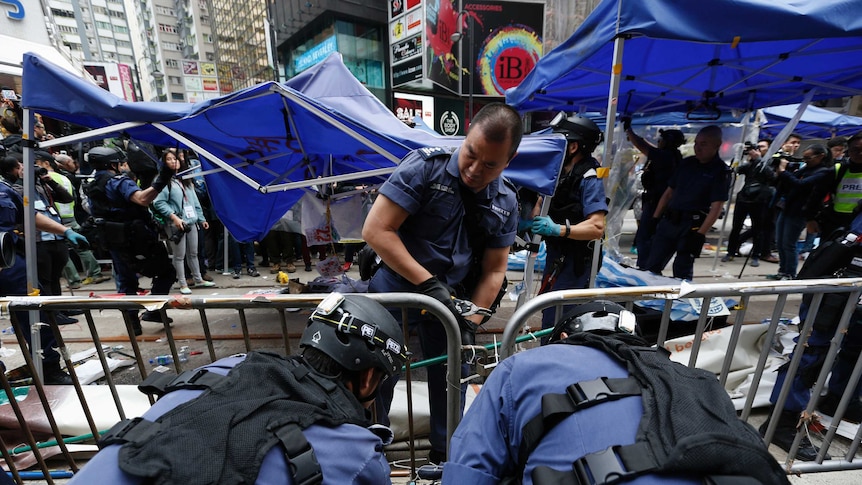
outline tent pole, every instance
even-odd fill
[[[738,177],[735,167],[732,163],[731,167],[733,171],[730,184],[728,198],[725,204],[724,216],[713,256],[713,260],[711,272],[714,274],[716,273],[720,250],[726,231],[727,222],[730,217],[730,207],[735,198],[734,190]],[[743,118],[743,128],[740,143],[740,148],[736,155],[736,166],[742,163],[746,153],[744,149],[744,144],[749,134],[750,128],[750,120],[752,112],[748,111]]]
[[[605,142],[603,157],[603,165],[608,166],[613,162],[613,154],[614,130],[618,100],[622,69],[622,61],[624,44],[625,40],[622,36],[617,36],[614,41],[614,50],[606,117]],[[602,256],[601,242],[603,237],[594,242],[592,264],[590,275],[588,288],[594,288],[600,259]]]
[[[223,270],[222,275],[227,275],[231,274],[229,267],[229,239],[230,235],[226,225],[223,225]]]
[[[38,296],[38,285],[36,249],[37,234],[35,224],[36,211],[35,207],[36,191],[35,193],[34,148],[27,142],[33,139],[33,129],[35,122],[34,114],[30,109],[24,108],[23,113],[23,161],[24,170],[22,175],[24,192],[24,233],[31,237],[24,237],[25,251],[25,267],[27,286],[27,296]],[[45,324],[40,322],[39,311],[28,311],[28,315],[31,325],[31,343],[30,348],[33,362],[34,372],[42,382],[43,374],[41,352],[42,354],[40,327]]]
[[[797,113],[789,120],[785,126],[774,139],[767,152],[763,158],[767,160],[771,159],[774,154],[778,152],[789,135],[793,133],[801,117],[810,103],[816,91],[816,88],[809,91],[804,98],[799,104],[797,109]]]

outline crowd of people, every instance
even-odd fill
[[[540,292],[589,287],[609,205],[593,153],[603,140],[603,132],[588,118],[560,113],[550,125],[567,140],[558,190],[548,205],[540,199],[525,211],[519,207],[518,191],[502,174],[517,153],[524,130],[520,113],[502,103],[489,103],[474,116],[462,145],[455,149],[429,147],[410,152],[380,189],[365,219],[362,236],[382,262],[367,286],[369,292],[415,292],[438,299],[459,325],[463,345],[475,344],[475,331],[491,317],[505,292],[508,255],[519,231],[544,237],[548,255]],[[631,383],[632,363],[661,361],[662,374],[684,374],[655,351],[646,352],[629,314],[611,302],[600,302],[600,309],[565,308],[562,320],[551,309],[542,316],[542,328],[555,328],[546,346],[505,361],[459,427],[450,448],[446,435],[448,382],[443,364],[428,367],[431,463],[448,463],[443,483],[494,483],[513,478],[524,483],[566,483],[579,460],[592,460],[605,449],[644,446],[636,432],[646,407],[641,401],[656,396]],[[182,295],[214,284],[207,270],[222,270],[218,256],[228,243],[234,278],[258,276],[254,241],[219,240],[218,222],[203,182],[192,176],[196,163],[191,152],[170,148],[159,150],[159,160],[140,156],[152,151],[127,141],[89,148],[85,161],[94,171],[83,177],[74,157],[37,150],[37,263],[42,294],[60,294],[63,274],[70,289],[82,275],[68,264],[70,248],[81,260],[86,282],[105,281],[93,251],[109,255],[118,293],[138,294],[140,275],[152,278],[151,294],[168,294],[175,284]],[[797,277],[798,241],[803,230],[822,235],[850,226],[862,193],[862,183],[853,182],[862,172],[862,133],[841,143],[808,143],[796,159],[802,139],[792,134],[772,160],[762,160],[771,141],[763,140],[746,151],[747,160],[732,169],[719,157],[723,134],[716,124],[701,128],[693,139],[693,156],[682,157],[683,132],[665,129],[655,146],[636,134],[624,119],[628,139],[648,157],[643,176],[645,198],[636,240],[639,267],[660,275],[673,258],[673,277],[692,280],[694,261],[730,195],[732,170],[746,178],[739,193],[726,260],[736,257],[744,239],[752,238],[752,265],[771,260],[774,247],[779,267],[775,280]],[[385,484],[381,447],[392,438],[386,427],[394,387],[407,354],[400,325],[401,310],[387,310],[369,298],[332,294],[312,313],[301,341],[304,355],[285,359],[255,353],[222,366],[208,388],[221,390],[239,415],[237,376],[249,369],[280,369],[266,378],[278,381],[287,404],[278,427],[251,418],[248,430],[273,433],[273,440],[261,438],[254,445],[281,443],[288,452],[261,454],[218,470],[233,480],[265,473],[287,475],[297,483],[316,483],[317,474]],[[715,429],[734,437],[732,451],[747,457],[730,467],[704,459],[695,467],[656,452],[653,463],[621,461],[646,476],[670,472],[680,483],[699,482],[716,470],[731,475],[757,474],[761,483],[787,483],[778,465],[750,469],[766,451],[756,431],[738,421],[724,390],[701,402]],[[143,478],[181,471],[170,447],[177,435],[167,433],[157,442],[139,443],[127,422],[104,438],[107,448],[78,478],[82,484],[105,472],[116,483],[140,483]],[[260,244],[263,268],[294,273],[300,255],[308,272],[313,249],[324,259],[326,248],[307,248],[292,214],[284,214]],[[627,400],[608,406],[596,397],[567,406],[564,426],[551,431],[542,413],[547,396],[602,378]],[[14,154],[2,159],[1,230],[20,228],[24,208],[16,184],[25,168]],[[447,336],[439,319],[417,309],[407,313],[406,325],[417,331],[423,357],[436,357],[446,352]],[[147,417],[154,422],[183,423],[207,437],[212,423],[231,423],[236,414],[208,413],[207,422],[171,406],[196,398],[185,394],[180,401],[164,400]],[[141,321],[171,323],[165,312],[127,312],[130,333],[142,334]],[[57,357],[45,351],[45,383],[69,383]],[[21,257],[13,284],[5,268],[0,295],[22,295]],[[788,450],[795,428],[784,414],[773,442]],[[598,432],[608,416],[622,412],[628,417],[616,434]],[[590,367],[573,364],[564,383],[549,364],[590,360]],[[578,446],[559,448],[575,431],[592,425],[597,431],[578,434]],[[464,315],[456,300],[467,300],[488,311]],[[797,457],[812,460],[813,444],[804,441]],[[330,451],[351,445],[353,461]],[[747,215],[753,224],[747,235],[741,231]],[[800,383],[799,401],[811,398],[803,393],[808,381]],[[167,471],[140,464],[167,463]],[[685,416],[675,416],[668,424],[685,423]],[[578,412],[595,404],[601,412]],[[258,405],[272,396],[254,395]],[[796,408],[772,411],[793,415]],[[375,425],[365,410],[374,408]],[[249,452],[229,445],[230,453]]]
[[[3,228],[15,241],[16,267],[4,270],[1,296],[31,295],[22,263],[25,262],[23,184],[26,169],[34,179],[37,225],[35,258],[40,296],[59,295],[113,279],[117,293],[166,295],[175,290],[188,296],[194,288],[210,288],[216,284],[208,271],[223,271],[224,229],[217,217],[202,177],[192,176],[199,163],[193,152],[184,149],[153,147],[115,138],[88,148],[77,145],[33,150],[33,167],[24,167],[25,136],[19,119],[8,109],[2,121],[0,145],[0,190],[10,210],[4,213]],[[255,265],[257,247],[264,267],[272,253],[271,273],[298,271],[294,262],[302,256],[306,272],[312,271],[311,249],[325,258],[327,247],[307,247],[295,209],[278,222],[262,241],[238,241],[228,233],[227,243],[231,254],[228,268],[233,267],[233,278],[240,279],[243,263],[249,277],[261,276]],[[48,326],[41,327],[45,384],[71,384],[70,376],[60,369],[59,355],[53,349],[53,334]],[[169,324],[173,320],[161,311],[127,311],[128,329],[135,335],[142,335],[141,321]],[[60,325],[77,323],[78,309],[40,315],[40,319],[52,318]],[[38,142],[55,139],[38,117],[32,137]],[[26,312],[18,312],[17,323],[30,339],[29,322]],[[139,287],[140,276],[152,278],[150,288]]]
[[[818,141],[807,142],[799,135],[791,133],[771,159],[764,159],[773,140],[763,139],[756,144],[746,144],[745,158],[736,169],[737,173],[745,176],[744,182],[736,197],[733,221],[727,251],[722,260],[726,262],[738,257],[741,244],[749,238],[753,244],[750,254],[750,264],[757,267],[761,260],[779,264],[778,271],[766,278],[780,280],[796,278],[799,264],[811,251],[817,238],[829,239],[838,228],[848,228],[857,202],[862,195],[856,180],[862,169],[862,134],[847,137],[833,137],[824,144]],[[750,229],[743,230],[746,216],[750,219]]]

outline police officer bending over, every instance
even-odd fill
[[[596,301],[577,306],[555,325],[550,344],[522,352],[501,361],[491,374],[452,436],[450,458],[443,468],[443,485],[530,484],[540,485],[626,483],[640,484],[667,483],[788,484],[787,478],[754,429],[738,419],[730,398],[713,374],[672,362],[664,348],[649,347],[637,335],[634,315],[612,301]],[[703,480],[722,476],[722,481]]]
[[[551,202],[548,216],[534,217],[530,231],[545,237],[547,252],[546,261],[540,293],[556,290],[587,288],[592,267],[593,247],[590,241],[599,240],[603,235],[608,207],[603,184],[597,175],[598,161],[592,157],[592,151],[603,141],[603,134],[595,123],[587,118],[579,116],[566,117],[562,111],[551,123],[554,132],[564,134],[568,142],[561,177]],[[543,311],[542,328],[550,328],[554,325],[555,308],[548,308]],[[534,211],[541,205],[540,199]]]
[[[167,295],[176,279],[176,274],[163,243],[159,239],[159,233],[148,207],[164,187],[169,183],[175,172],[166,166],[162,166],[158,176],[149,188],[142,189],[126,173],[120,173],[118,166],[127,159],[125,154],[120,148],[103,146],[91,149],[88,153],[88,161],[95,170],[92,181],[84,188],[89,201],[89,210],[92,217],[85,225],[97,235],[98,245],[111,253],[119,294],[136,295],[139,289],[137,273],[153,278],[151,293],[155,295]],[[142,331],[140,320],[162,322],[162,317],[158,311],[146,311],[139,318],[135,310],[129,313],[135,335],[140,335]]]
[[[462,344],[473,344],[476,326],[484,321],[480,314],[463,318],[452,300],[454,286],[458,287],[457,295],[484,308],[492,308],[502,295],[509,250],[514,241],[518,222],[518,206],[515,190],[501,175],[517,151],[524,130],[520,117],[514,109],[501,103],[490,103],[477,112],[462,145],[453,153],[443,148],[424,148],[409,153],[383,186],[365,221],[362,236],[382,259],[383,265],[370,281],[369,292],[418,292],[434,297],[447,306],[462,327]],[[440,463],[446,456],[446,386],[444,365],[428,367],[428,379],[431,421],[431,460]],[[417,324],[424,358],[437,357],[445,352],[446,336],[442,324],[435,318],[411,312],[408,316],[410,324]],[[394,382],[383,391],[383,404],[378,415],[385,417],[391,402]]]
[[[722,131],[717,125],[710,125],[700,130],[695,139],[694,146],[695,155],[683,159],[678,168],[673,174],[665,191],[658,203],[653,216],[645,230],[655,235],[648,259],[641,268],[659,275],[676,252],[673,268],[673,277],[692,281],[694,259],[699,257],[708,232],[721,213],[723,203],[728,199],[730,170],[718,154],[722,141]]]
[[[76,474],[69,484],[96,484],[127,485],[149,483],[191,485],[240,483],[269,484],[390,484],[390,469],[382,450],[393,439],[389,428],[371,424],[367,412],[380,382],[399,370],[407,358],[399,323],[378,303],[364,296],[332,293],[314,310],[301,337],[302,356],[283,357],[258,351],[226,358],[179,376],[154,373],[141,385],[142,390],[158,394],[168,391],[141,419],[122,421],[101,439],[102,451]]]

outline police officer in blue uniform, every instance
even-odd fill
[[[811,390],[820,372],[848,299],[848,293],[826,293],[814,319],[812,332],[806,343],[798,370],[792,381],[788,397],[779,415],[772,442],[788,452],[796,435],[801,413],[806,409],[811,398]],[[849,230],[837,234],[833,240],[823,242],[807,259],[797,278],[802,279],[828,278],[835,276],[850,278],[862,278],[862,215],[861,206],[857,206],[855,218],[851,222]],[[857,304],[842,340],[839,353],[832,367],[825,395],[819,398],[817,408],[822,412],[834,417],[841,397],[849,385],[851,374],[862,349],[862,307]],[[851,391],[852,397],[841,419],[854,423],[862,422],[862,382],[857,382]],[[815,459],[818,451],[804,434],[796,458],[809,462]],[[770,401],[774,404],[787,377],[788,363],[780,368]],[[812,296],[806,294],[800,307],[800,321],[806,320]],[[768,421],[761,428],[761,433],[765,434]]]
[[[438,148],[419,149],[408,154],[383,186],[367,217],[363,230],[363,237],[382,259],[383,264],[369,283],[369,292],[419,292],[433,297],[445,304],[462,326],[462,343],[473,344],[476,326],[484,320],[480,314],[463,318],[453,304],[453,287],[458,287],[457,296],[471,301],[480,307],[491,308],[501,295],[508,259],[509,248],[514,242],[518,220],[518,208],[515,190],[500,175],[515,155],[522,136],[523,128],[519,113],[502,103],[490,103],[477,113],[462,144],[454,153]],[[445,370],[442,364],[427,368],[431,418],[431,461],[444,461],[446,450],[446,391]],[[445,353],[446,337],[441,323],[435,319],[411,312],[408,323],[417,325],[424,358],[431,358]],[[392,397],[393,383],[382,390],[378,416],[384,423]]]
[[[5,180],[0,180],[0,232],[10,234],[9,242],[15,245],[16,256],[12,265],[0,271],[0,296],[26,296],[28,292],[24,246],[21,237],[24,219],[24,210],[23,197]],[[54,348],[57,344],[50,326],[42,326],[40,330],[41,344],[43,351],[43,380],[45,384],[72,384],[71,377],[60,369],[60,356]],[[37,230],[52,234],[63,235],[71,244],[85,246],[89,244],[86,238],[40,212],[36,212],[35,223]],[[29,344],[31,336],[29,312],[18,312],[17,319],[21,331]]]
[[[630,142],[647,157],[641,176],[643,191],[641,196],[642,202],[642,211],[638,226],[646,225],[653,216],[656,205],[666,189],[670,178],[682,158],[679,147],[686,142],[682,131],[675,129],[659,130],[660,136],[656,146],[654,146],[633,131],[630,116],[622,118],[625,132]],[[635,236],[635,245],[637,249],[638,262],[645,262],[648,258],[651,245],[651,237],[639,229]]]
[[[652,218],[645,228],[648,234],[654,234],[652,246],[648,260],[640,267],[659,275],[676,252],[673,267],[673,277],[692,280],[694,259],[700,255],[707,234],[721,213],[723,204],[728,198],[730,178],[729,168],[718,155],[722,140],[722,131],[717,125],[710,125],[700,130],[696,136],[694,144],[695,155],[685,158],[673,174],[665,191],[658,203]]]
[[[392,441],[392,431],[383,426],[370,424],[366,408],[370,405],[380,381],[400,369],[406,358],[402,332],[397,322],[381,304],[360,295],[343,295],[332,293],[312,314],[301,338],[302,356],[291,358],[299,365],[290,367],[293,375],[312,377],[300,379],[299,384],[308,388],[308,394],[298,393],[283,399],[298,399],[306,395],[337,395],[340,400],[325,404],[333,408],[348,408],[354,415],[344,424],[330,427],[318,421],[300,430],[313,452],[312,460],[303,460],[277,443],[268,450],[246,450],[252,454],[264,454],[255,475],[242,482],[260,485],[289,485],[303,483],[374,485],[390,483],[390,469],[382,448]],[[69,484],[98,484],[127,485],[151,483],[150,479],[126,472],[120,444],[112,444],[104,448],[75,475]],[[168,475],[179,475],[200,466],[220,471],[221,476],[209,483],[234,483],[223,470],[248,464],[230,462],[237,456],[207,456],[203,463],[196,463],[181,451],[165,458],[180,470]],[[164,395],[143,417],[146,422],[153,421],[201,395],[204,391],[199,387],[191,389],[178,389]],[[224,376],[252,357],[231,356],[191,372],[195,376],[204,373],[205,379],[194,382],[216,384],[206,372]],[[191,447],[194,439],[211,441],[215,450],[228,438],[214,435],[218,425],[183,436],[190,442],[179,445]],[[269,390],[269,399],[274,402],[280,396],[281,382],[275,381],[274,373],[263,376],[253,384]],[[355,324],[347,331],[340,324],[343,314]],[[273,426],[279,423],[277,419],[267,423]],[[379,338],[370,341],[370,332]],[[261,436],[270,430],[260,429]]]
[[[624,484],[687,484],[714,483],[680,473],[645,474],[627,477],[629,462],[613,454],[643,438],[640,427],[657,431],[641,421],[646,408],[666,418],[673,413],[658,403],[660,396],[634,391],[622,379],[632,378],[625,362],[598,347],[589,346],[581,341],[569,342],[570,337],[586,334],[606,336],[631,346],[646,347],[646,343],[638,337],[635,316],[616,303],[601,300],[577,306],[556,324],[550,339],[551,344],[518,353],[501,361],[488,378],[453,435],[450,446],[450,458],[443,468],[442,485],[520,483],[528,485],[604,483],[621,477]],[[744,481],[739,483],[787,483],[780,468],[764,447],[755,430],[738,420],[730,400],[716,379],[711,388],[712,394],[724,397],[725,402],[709,402],[705,412],[723,415],[721,420],[694,423],[700,433],[726,431],[722,420],[736,431],[745,427],[744,438],[750,446],[760,447],[759,458],[771,466],[764,472],[772,481]],[[747,470],[731,472],[726,462],[731,449],[715,450],[718,460],[713,459],[709,466],[716,466],[717,474],[747,474]],[[650,453],[642,448],[635,455],[636,459],[663,456],[657,452]],[[692,374],[705,379],[697,370],[671,372],[673,374]],[[585,471],[580,480],[573,465],[576,461]],[[743,455],[753,455],[751,447],[735,450]],[[552,472],[552,478],[537,472],[537,467]],[[706,464],[710,450],[697,456]],[[667,372],[665,367],[654,366],[653,372]],[[614,470],[624,476],[603,475]],[[662,433],[672,436],[671,429],[661,429]],[[691,382],[681,381],[677,385],[685,387]]]
[[[176,274],[163,243],[159,240],[157,227],[148,208],[159,193],[170,181],[174,172],[164,164],[152,185],[143,189],[125,173],[119,173],[119,164],[126,160],[126,155],[120,148],[103,146],[91,149],[88,153],[88,163],[95,168],[92,180],[85,188],[89,203],[89,211],[92,216],[85,225],[97,234],[97,240],[103,249],[110,252],[119,294],[136,295],[138,291],[138,273],[152,278],[152,295],[167,295],[176,279]],[[139,317],[135,310],[129,313],[135,335],[140,335],[142,331],[140,320],[162,322],[162,315],[156,311],[146,311]]]
[[[545,237],[547,256],[540,293],[557,290],[588,288],[594,250],[592,244],[599,244],[605,228],[605,216],[609,212],[603,184],[596,171],[599,167],[598,161],[592,157],[592,151],[603,141],[603,133],[592,120],[581,116],[567,116],[562,112],[551,122],[554,132],[564,134],[568,140],[566,155],[560,180],[551,202],[548,216],[534,217],[530,231]],[[543,311],[542,328],[551,328],[554,324],[555,308],[549,308]],[[534,210],[541,204],[541,199]]]

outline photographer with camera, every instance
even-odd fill
[[[5,157],[0,160],[0,233],[9,234],[4,241],[4,255],[8,255],[7,241],[14,244],[15,261],[8,261],[12,265],[3,270],[0,279],[0,296],[26,296],[29,292],[26,270],[23,227],[25,206],[20,185],[13,185],[23,176],[23,167],[19,159],[12,157]],[[43,352],[43,384],[72,384],[71,377],[60,369],[60,357],[55,349],[56,345],[53,332],[49,326],[40,326],[40,335]],[[62,238],[74,245],[87,246],[89,242],[82,235],[62,225],[46,210],[38,210],[42,198],[37,196],[35,220],[36,236],[39,241],[49,237]],[[20,311],[16,316],[18,329],[29,343],[32,335],[28,311]],[[58,317],[56,322],[61,323],[62,318]],[[39,242],[36,249],[41,250]]]
[[[193,287],[213,287],[215,283],[203,280],[198,255],[198,223],[205,231],[209,226],[203,215],[202,208],[193,186],[192,179],[183,180],[174,176],[165,189],[156,198],[153,203],[153,211],[164,220],[166,233],[170,242],[173,258],[173,262],[181,294],[191,294],[191,290],[187,282],[183,263],[188,263],[194,281]],[[179,160],[174,149],[167,149],[161,157],[165,166],[180,174],[189,169],[188,163]]]
[[[55,172],[56,163],[52,154],[42,150],[34,150],[36,182],[35,187],[38,198],[35,202],[36,209],[57,222],[62,223],[62,216],[57,208],[57,204],[68,204],[75,201],[71,186],[71,182]],[[63,237],[42,234],[37,241],[37,273],[42,290],[41,294],[47,296],[56,296],[62,294],[61,279],[65,267],[69,260],[69,249]],[[67,323],[75,323],[74,319],[59,317]]]
[[[756,268],[760,265],[759,261],[761,257],[768,259],[771,255],[769,244],[771,239],[765,230],[765,219],[767,215],[767,208],[774,195],[776,174],[767,161],[761,158],[760,144],[765,144],[768,149],[768,142],[762,141],[755,145],[750,142],[745,142],[744,153],[748,158],[735,169],[737,173],[745,176],[744,185],[737,194],[733,214],[732,228],[729,236],[726,256],[722,257],[722,262],[732,261],[738,253],[741,243],[745,239],[742,235],[742,230],[746,217],[751,217],[751,228],[750,233],[753,244],[751,251],[751,266]]]
[[[806,221],[814,220],[819,209],[819,204],[808,204],[808,201],[822,201],[834,183],[835,172],[831,165],[831,152],[822,144],[813,144],[804,150],[802,160],[806,164],[800,168],[786,157],[781,159],[776,169],[778,184],[775,206],[779,212],[776,224],[776,238],[779,255],[779,269],[778,274],[766,276],[770,279],[783,280],[795,278],[798,260],[797,241],[802,231],[806,226]]]

